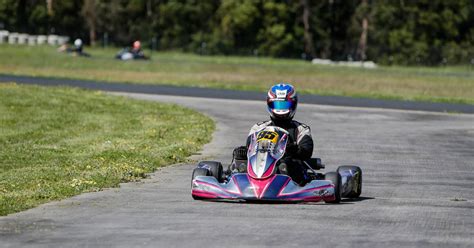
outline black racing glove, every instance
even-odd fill
[[[245,146],[239,146],[233,150],[233,158],[237,160],[247,160],[247,147]]]
[[[291,143],[289,144],[288,144],[286,148],[286,152],[285,152],[287,156],[295,156],[297,154],[298,150],[298,145],[295,143]]]

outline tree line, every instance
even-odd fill
[[[166,50],[172,49],[205,54],[227,54],[287,57],[319,58],[337,60],[370,60],[384,64],[420,64],[429,65],[474,63],[474,2],[470,0],[445,1],[441,0],[172,0],[0,0],[0,29],[37,34],[58,34],[82,38],[92,45],[112,44],[122,46],[138,39],[155,49]]]

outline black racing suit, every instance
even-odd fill
[[[144,59],[146,58],[142,50],[141,49],[137,49],[133,48],[130,51],[130,52],[133,56],[134,59]]]
[[[252,128],[247,139],[247,149],[250,144],[251,139],[250,135],[268,126],[276,126],[284,129],[289,132],[289,138],[285,154],[278,165],[279,173],[288,175],[296,182],[303,185],[307,179],[305,174],[306,168],[302,161],[310,159],[312,154],[314,145],[309,126],[293,120],[278,120],[273,119],[255,124]]]

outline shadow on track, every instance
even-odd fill
[[[359,202],[367,200],[373,200],[377,198],[371,197],[359,197],[357,198],[350,198],[342,199],[341,202],[348,203]]]
[[[358,198],[349,199],[351,198],[343,199],[342,199],[340,203],[325,203],[324,201],[316,202],[299,202],[277,201],[272,201],[250,200],[229,200],[223,199],[219,200],[207,199],[199,199],[200,201],[207,202],[234,204],[239,203],[243,204],[262,205],[290,205],[294,204],[305,205],[333,205],[331,206],[338,205],[348,205],[367,200],[371,200],[376,199],[373,197],[360,197]]]

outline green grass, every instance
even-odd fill
[[[83,192],[100,190],[106,187],[114,187],[123,182],[137,180],[161,166],[186,161],[187,157],[199,150],[203,144],[208,142],[214,129],[214,123],[208,118],[196,112],[174,105],[128,99],[96,92],[69,88],[51,88],[32,86],[21,86],[13,84],[0,84],[0,216],[27,209],[48,201],[66,198]]]
[[[275,82],[287,81],[293,83],[300,92],[314,94],[377,98],[384,99],[414,100],[474,104],[474,66],[458,66],[433,68],[423,67],[381,67],[372,70],[368,69],[316,65],[300,60],[228,56],[203,56],[173,52],[152,53],[152,61],[117,61],[112,58],[119,49],[86,49],[94,56],[90,58],[74,57],[56,52],[54,47],[36,47],[0,45],[0,57],[5,59],[0,60],[0,73],[24,75],[45,76],[150,84],[170,84],[184,86],[192,86],[264,91]]]

